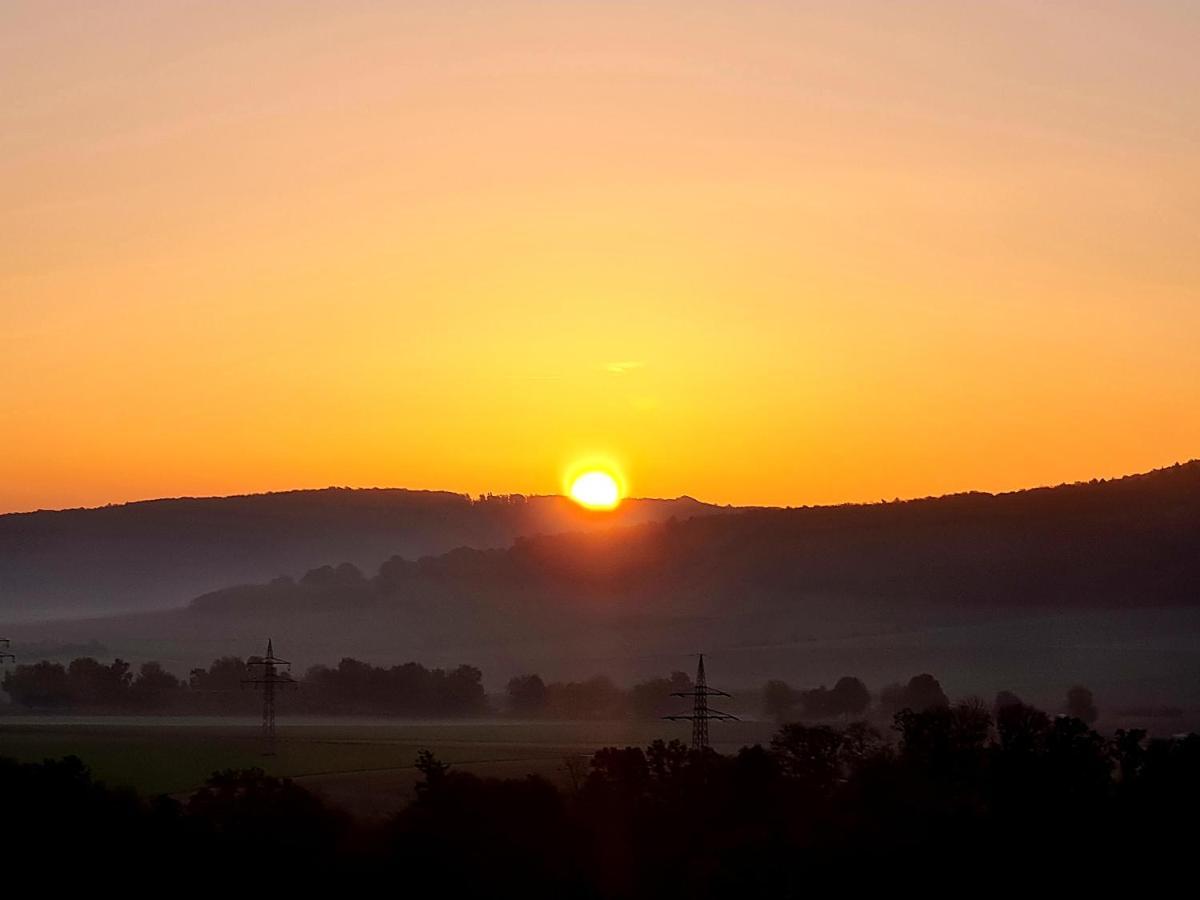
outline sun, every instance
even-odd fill
[[[590,509],[605,510],[615,509],[621,499],[621,489],[615,477],[607,472],[600,470],[589,470],[580,474],[571,481],[569,488],[569,496],[582,506]]]

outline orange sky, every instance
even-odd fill
[[[801,504],[1024,486],[1133,472],[1200,455],[1200,6],[1187,2],[658,2],[146,3],[4,3],[0,14],[0,511],[80,505],[164,495],[242,492],[335,484],[428,487],[474,492],[557,492],[563,468],[591,454],[619,459],[632,493],[740,503]]]

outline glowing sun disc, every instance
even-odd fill
[[[572,481],[569,490],[570,497],[582,506],[592,509],[614,509],[620,501],[620,488],[615,478],[607,472],[593,470],[582,473]]]

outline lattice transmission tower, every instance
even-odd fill
[[[14,662],[16,661],[16,655],[10,652],[11,642],[9,639],[4,639],[0,638],[0,665],[2,665],[6,660]]]
[[[247,661],[247,667],[252,673],[250,677],[243,680],[241,685],[261,688],[263,696],[262,732],[266,745],[266,754],[274,755],[276,738],[276,692],[282,689],[294,688],[296,684],[290,673],[290,662],[274,656],[272,641],[269,638],[265,657],[257,659],[252,658]]]
[[[687,698],[693,697],[693,709],[691,715],[675,715],[663,717],[668,720],[677,721],[692,721],[692,751],[704,752],[709,748],[709,738],[708,725],[710,721],[737,721],[739,717],[710,707],[707,699],[713,696],[730,697],[729,693],[707,686],[703,654],[700,654],[696,679],[692,691],[673,692],[672,696]]]

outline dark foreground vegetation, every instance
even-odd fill
[[[281,883],[294,876],[381,877],[396,888],[436,887],[439,896],[674,897],[801,896],[826,877],[860,888],[867,881],[906,881],[927,887],[1013,880],[1031,888],[1053,873],[1076,882],[1125,871],[1153,878],[1186,858],[1200,835],[1200,735],[1152,740],[1135,730],[1104,737],[1075,717],[1058,718],[1014,701],[991,712],[976,703],[898,712],[890,736],[860,722],[842,728],[794,723],[783,726],[768,747],[750,746],[731,756],[692,752],[678,742],[600,750],[586,767],[567,767],[574,777],[566,790],[538,777],[510,780],[482,778],[450,768],[423,751],[416,762],[422,774],[413,801],[389,820],[366,823],[350,819],[301,787],[255,770],[221,772],[188,799],[144,798],[97,784],[77,758],[33,764],[0,761],[0,783],[8,857],[25,865],[48,855],[83,868],[102,863],[106,870],[231,879],[253,872]]]

